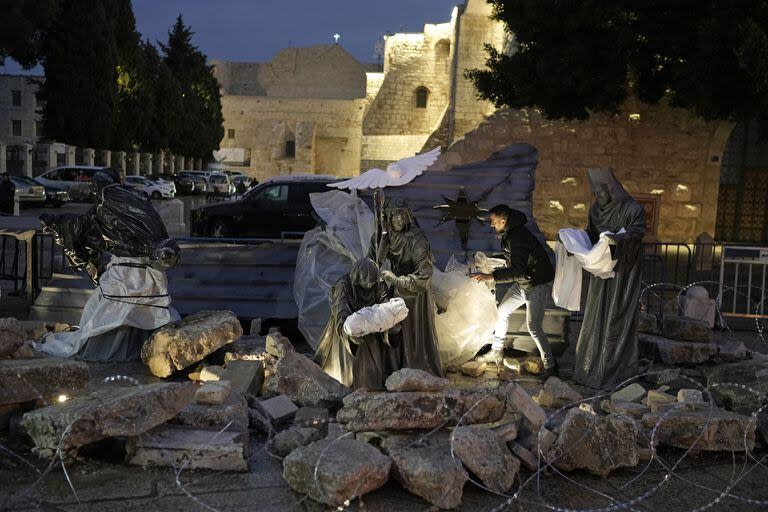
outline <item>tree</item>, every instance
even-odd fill
[[[182,95],[180,85],[153,45],[147,41],[143,46],[145,73],[148,87],[144,89],[148,92],[143,103],[149,117],[147,124],[138,141],[140,146],[145,150],[155,152],[170,148],[171,142],[179,139],[179,133],[180,120],[182,113]]]
[[[488,0],[494,7],[494,18],[502,22],[514,37],[514,51],[507,55],[486,44],[489,55],[486,70],[469,70],[466,76],[473,81],[481,98],[492,101],[495,105],[515,108],[538,107],[547,118],[586,119],[592,111],[617,112],[630,94],[647,103],[655,104],[663,99],[673,106],[687,108],[706,119],[745,119],[755,116],[768,117],[768,0],[618,0],[607,2],[592,0]]]
[[[167,45],[160,44],[164,54],[164,61],[180,86],[182,109],[178,122],[179,129],[170,143],[170,148],[174,153],[205,158],[210,158],[212,150],[217,149],[224,134],[220,86],[213,73],[213,67],[207,64],[206,56],[192,44],[193,31],[185,25],[180,14],[169,35]]]
[[[43,129],[47,137],[73,145],[97,148],[111,148],[117,117],[117,53],[112,25],[108,19],[103,0],[63,0],[60,15],[42,37],[42,63],[47,77],[38,90],[38,97],[43,103]]]
[[[60,0],[0,0],[0,65],[5,64],[5,59],[9,57],[17,61],[25,68],[30,68],[38,63],[41,37],[43,30],[51,23],[58,13],[60,6]]]

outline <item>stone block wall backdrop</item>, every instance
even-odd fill
[[[462,164],[487,158],[496,151],[513,143],[526,142],[536,147],[540,155],[534,195],[534,213],[537,223],[548,239],[553,240],[558,229],[565,227],[585,228],[592,199],[586,173],[589,167],[613,167],[617,176],[631,195],[658,195],[660,204],[658,240],[673,242],[693,242],[695,237],[703,231],[714,235],[722,154],[733,124],[725,121],[705,121],[684,110],[665,106],[629,105],[618,115],[596,114],[587,121],[551,121],[544,118],[534,109],[516,110],[502,109],[451,146],[430,169],[446,170]]]

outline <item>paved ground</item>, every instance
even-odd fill
[[[104,447],[95,455],[105,459],[53,464],[47,467],[16,441],[0,437],[0,510],[97,511],[176,511],[212,510],[225,511],[254,510],[284,511],[303,510],[320,511],[322,507],[292,491],[282,479],[280,461],[265,452],[265,437],[253,437],[249,474],[218,472],[129,467],[119,463],[119,451]],[[537,474],[522,470],[513,496],[500,496],[482,490],[468,481],[460,511],[601,510],[683,511],[706,510],[764,510],[768,504],[768,453],[762,448],[747,457],[741,454],[686,454],[683,450],[660,450],[655,460],[632,469],[619,471],[604,479],[579,472],[562,475],[550,470]],[[429,504],[405,491],[392,481],[384,487],[351,504],[348,510],[415,512],[430,510]],[[124,375],[144,381],[150,381],[140,363],[126,365],[100,365],[92,367],[93,386],[102,386],[105,376]],[[719,337],[736,336],[756,351],[768,352],[765,342],[755,332],[718,332]],[[473,385],[479,382],[466,377],[452,376],[457,386]],[[533,392],[541,383],[530,377],[523,385]],[[493,381],[493,376],[486,373],[486,380]]]

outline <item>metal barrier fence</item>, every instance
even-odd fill
[[[768,262],[768,247],[724,245],[723,250],[723,257],[721,258],[718,300],[721,315],[730,317],[747,318],[768,318],[765,305],[766,297],[766,277]]]

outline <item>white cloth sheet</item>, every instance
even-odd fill
[[[391,299],[387,302],[363,308],[347,317],[343,325],[344,332],[348,335],[354,337],[360,337],[369,334],[383,332],[393,327],[404,320],[407,316],[408,310],[402,298],[397,297]]]

